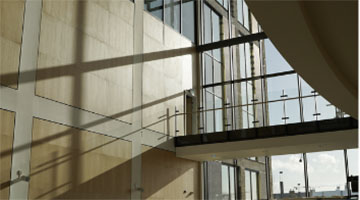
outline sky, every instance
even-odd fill
[[[315,191],[325,191],[334,190],[338,187],[343,190],[346,182],[344,155],[344,150],[332,151],[311,153],[307,153],[309,184],[310,189],[315,189]],[[302,154],[293,154],[289,155],[272,156],[272,166],[273,188],[273,193],[280,193],[279,183],[281,179],[284,183],[284,192],[288,193],[290,189],[303,192],[305,191],[304,170],[304,164]],[[269,39],[265,40],[266,60],[267,73],[274,73],[284,71],[292,70],[291,66],[286,61],[276,49]],[[278,98],[279,93],[284,89],[287,94],[291,95],[292,90],[296,87],[290,82],[295,80],[292,76],[287,76],[278,81],[276,79],[268,81],[269,94],[269,98]],[[348,150],[349,168],[349,173],[358,175],[358,149]],[[269,113],[275,113],[279,112],[277,118],[273,122],[270,115],[270,123],[280,123],[278,118],[283,114],[278,111],[280,110],[275,105],[273,111],[270,105]],[[332,117],[331,109],[325,106],[322,112],[323,117],[327,116]],[[320,101],[325,105],[329,103],[325,99],[321,97]],[[310,111],[311,108],[305,109],[309,114],[310,117],[314,111]],[[306,84],[306,91],[311,92],[312,88]],[[296,113],[294,109],[291,113]],[[278,173],[282,170],[282,174]],[[277,116],[276,114],[272,116]]]

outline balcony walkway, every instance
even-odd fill
[[[341,118],[334,119],[301,123],[246,129],[220,132],[205,134],[192,135],[176,137],[175,140],[176,153],[178,157],[199,161],[220,160],[246,157],[289,154],[309,152],[325,151],[354,148],[358,148],[358,121],[353,118]]]

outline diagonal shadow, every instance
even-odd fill
[[[95,61],[84,62],[78,61],[74,64],[70,64],[39,69],[36,70],[36,77],[37,81],[49,79],[64,76],[73,76],[75,73],[80,74],[93,71],[107,69],[144,62],[146,62],[175,57],[196,53],[196,47],[187,47],[185,48],[173,49],[136,55],[132,55],[115,58],[99,60]],[[17,83],[18,72],[14,73],[11,73],[0,75],[0,80],[2,79],[6,80],[6,83],[10,85]],[[23,76],[26,77],[22,80],[22,84],[23,83],[34,81],[30,79],[25,78],[31,76]],[[20,74],[28,74],[33,73],[33,71],[25,71]],[[143,58],[142,60],[139,58]]]
[[[106,122],[131,113],[138,110],[147,108],[160,103],[176,98],[183,95],[183,92],[179,92],[170,96],[162,98],[132,109],[129,109],[125,111],[109,116],[109,117],[98,120],[82,125],[82,129],[84,129],[92,127]],[[40,140],[33,141],[31,144],[32,146],[36,146],[41,144],[67,135],[71,133],[69,131],[65,131],[55,135],[44,138]],[[24,144],[19,146],[18,146],[13,149],[9,149],[5,151],[0,152],[0,157],[9,155],[13,152],[16,152],[24,150],[28,148],[29,144]],[[133,132],[131,132],[121,137],[123,138],[133,134]],[[149,126],[146,126],[142,128],[146,128]]]

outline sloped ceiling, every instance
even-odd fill
[[[358,1],[272,1],[246,0],[247,4],[265,32],[282,55],[300,76],[331,103],[341,109],[355,118],[358,118]]]

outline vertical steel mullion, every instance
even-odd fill
[[[210,27],[211,33],[211,42],[214,42],[214,38],[213,23],[213,17],[214,13],[212,9],[210,9],[210,23],[211,29]],[[214,74],[215,58],[214,60],[213,50],[211,50],[212,68],[212,83],[214,83],[214,78],[215,78]],[[215,133],[216,131],[216,125],[215,110],[211,111],[213,116],[213,127]],[[215,108],[215,95],[212,94],[213,104],[212,110],[213,109]],[[214,87],[212,87],[213,91],[212,91],[214,94]]]
[[[233,46],[229,46],[229,55],[230,63],[229,61],[230,67],[230,80],[233,81],[234,79],[234,75],[233,56]],[[231,6],[229,1],[228,0],[224,0],[224,1],[228,1],[228,6],[227,10],[228,14],[228,21],[229,39],[233,38],[232,37],[232,29],[231,10]],[[234,130],[235,126],[235,108],[233,107],[231,109],[231,122],[232,130]],[[230,93],[231,105],[233,106],[234,104],[234,83],[231,83],[230,88]]]
[[[349,175],[349,171],[348,158],[347,149],[344,149],[344,158],[345,170],[346,180],[347,194],[349,199],[351,197],[351,193],[350,186],[348,179]]]
[[[298,88],[299,102],[300,114],[300,118],[301,122],[304,122],[305,121],[304,114],[304,110],[303,112],[304,106],[303,108],[303,103],[302,99],[303,101],[302,95],[303,97],[302,92],[302,87],[299,75],[297,73]]]
[[[182,33],[183,35],[183,22],[182,24],[183,20],[182,21],[183,18],[183,7],[182,9],[183,5],[182,1],[184,0],[180,0],[180,30],[179,30],[181,35]]]
[[[305,189],[305,193],[306,197],[310,197],[309,188],[309,180],[307,166],[307,158],[306,153],[303,153],[304,169]]]
[[[200,33],[197,33],[198,40],[197,41],[198,44],[204,44],[204,21],[203,23],[204,17],[204,4],[203,0],[199,0],[201,1],[196,1],[194,2],[195,6],[194,6],[197,11],[199,6],[200,8],[200,13],[195,13],[197,14],[195,15],[200,17]],[[202,69],[198,71],[200,72],[199,76],[200,80],[200,84],[199,88],[200,92],[199,93],[202,97],[198,102],[200,103],[200,107],[204,108],[201,110],[204,110],[206,101],[205,102],[204,90],[202,86],[204,82],[205,74],[203,73],[205,69],[204,64],[205,64],[204,57],[204,53],[200,52],[199,55]],[[199,116],[197,116],[199,119],[198,127],[198,131],[200,132],[201,122],[202,121],[203,128],[201,133],[205,133],[205,124],[206,120],[205,119],[205,115],[204,111],[200,112],[200,110],[201,109],[197,109],[199,112],[198,111]]]
[[[267,199],[271,199],[271,193],[270,178],[270,158],[267,156],[265,156],[265,164],[266,180],[266,187],[267,195]]]

